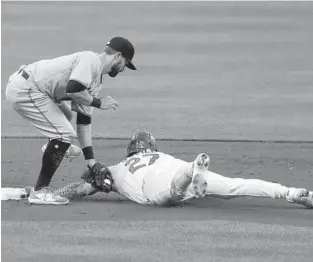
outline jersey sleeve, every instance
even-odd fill
[[[78,57],[69,79],[77,81],[84,85],[92,96],[97,97],[100,90],[100,86],[96,84],[94,80],[98,77],[98,72],[97,68],[99,62],[93,53],[87,52],[85,53],[81,53]],[[79,112],[85,115],[90,116],[92,115],[94,108],[90,106],[79,104],[72,100],[71,107],[71,111]]]
[[[82,53],[78,55],[76,62],[73,67],[69,80],[74,80],[82,84],[88,89],[90,89],[92,83],[95,75],[95,70],[93,58],[89,53]]]

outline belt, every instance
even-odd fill
[[[25,70],[21,69],[19,72],[19,75],[20,73],[22,77],[26,80],[30,77],[29,75]]]

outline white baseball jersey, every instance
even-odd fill
[[[6,94],[7,99],[12,102],[14,109],[22,116],[29,121],[44,135],[49,138],[59,138],[70,143],[70,137],[76,136],[76,132],[66,118],[56,103],[61,99],[66,97],[66,87],[69,80],[75,80],[85,85],[91,95],[97,96],[101,88],[102,69],[100,55],[90,51],[84,51],[52,59],[43,60],[21,67],[18,71],[11,75],[7,85]],[[72,102],[72,110],[91,116],[93,109],[92,107]],[[27,73],[27,77],[22,73],[22,69]]]
[[[194,191],[192,181],[187,187],[182,197],[173,199],[171,192],[173,185],[172,181],[180,180],[185,178],[186,173],[193,174],[193,162],[186,162],[164,153],[157,152],[151,153],[140,153],[130,157],[116,165],[108,168],[112,171],[112,176],[117,192],[131,200],[140,204],[153,205],[153,204],[162,205],[175,202],[182,202],[194,198]],[[207,183],[206,195],[214,196],[228,199],[240,196],[266,197],[275,199],[286,198],[288,188],[278,183],[274,183],[256,179],[232,178],[226,177],[210,171],[206,171],[204,175]]]
[[[110,167],[115,186],[118,192],[129,199],[138,203],[151,205],[154,204],[165,204],[171,200],[170,189],[171,191],[171,183],[174,176],[182,164],[185,164],[186,162],[164,153],[158,152],[151,153],[140,153],[130,157],[116,165]]]

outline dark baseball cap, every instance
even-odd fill
[[[135,53],[135,51],[133,45],[126,39],[122,37],[113,37],[112,39],[107,42],[107,46],[108,46],[117,51],[120,52],[127,61],[126,67],[127,67],[132,70],[137,70],[133,63],[131,61]]]

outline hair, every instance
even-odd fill
[[[112,55],[118,52],[114,49],[108,46],[105,46],[104,51],[107,55]]]

